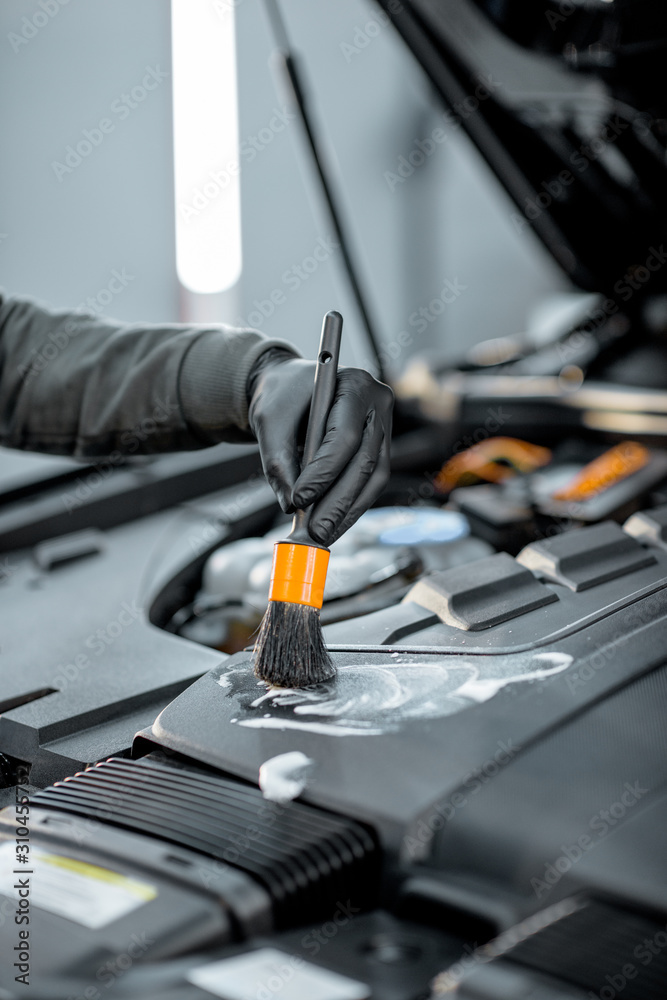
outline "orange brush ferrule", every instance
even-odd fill
[[[304,544],[284,541],[275,543],[269,595],[269,600],[310,606],[318,609],[322,608],[326,577],[330,554],[328,549]]]

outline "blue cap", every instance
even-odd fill
[[[364,527],[371,528],[376,527],[378,531],[377,541],[381,544],[392,546],[410,546],[447,543],[467,536],[470,531],[469,523],[463,515],[457,512],[432,508],[391,507],[392,508],[376,508],[367,512],[363,516]]]

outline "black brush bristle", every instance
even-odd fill
[[[320,683],[333,677],[336,672],[324,642],[318,609],[310,606],[271,600],[262,622],[254,650],[255,673],[257,677],[274,686],[298,688]]]

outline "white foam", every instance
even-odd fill
[[[274,801],[282,803],[290,801],[297,797],[307,785],[307,773],[314,762],[300,751],[291,751],[266,760],[259,768],[259,786],[265,798]]]
[[[294,720],[274,718],[259,718],[257,719],[248,719],[237,722],[241,726],[253,728],[278,729],[282,730],[291,729],[316,733],[324,735],[342,736],[361,735],[382,735],[383,729],[373,729],[361,730],[357,728],[305,722]]]
[[[246,666],[233,668],[219,679],[229,697],[245,693],[248,699],[235,722],[243,727],[286,730],[291,729],[326,735],[345,736],[368,736],[396,730],[409,721],[444,718],[470,706],[488,701],[510,684],[542,680],[567,669],[573,657],[561,652],[535,653],[529,652],[480,656],[470,660],[454,655],[446,655],[428,662],[364,664],[343,665],[333,681],[303,689],[264,687],[264,693],[257,697],[248,685]]]

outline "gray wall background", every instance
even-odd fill
[[[4,141],[0,170],[0,285],[10,292],[32,296],[56,306],[74,306],[106,286],[114,269],[125,269],[133,278],[107,311],[122,320],[169,321],[183,317],[183,303],[175,273],[171,106],[171,79],[166,79],[122,122],[109,111],[114,100],[140,82],[148,67],[170,70],[170,0],[70,0],[15,53],[9,37],[40,10],[37,0],[4,0],[0,8],[0,129]],[[391,191],[384,176],[440,123],[441,112],[424,77],[392,28],[379,24],[379,10],[368,0],[281,0],[288,27],[309,82],[311,103],[332,156],[347,218],[383,340],[391,344],[404,329],[415,334],[398,359],[399,369],[411,353],[437,345],[453,356],[479,340],[524,329],[529,310],[546,293],[566,287],[559,273],[527,229],[520,237],[510,222],[511,206],[463,136],[454,131],[411,177]],[[323,312],[338,307],[345,315],[344,361],[373,364],[341,268],[340,254],[333,253],[297,288],[283,279],[330,232],[297,120],[264,144],[252,163],[242,162],[243,274],[235,294],[224,299],[219,320],[243,322],[278,288],[286,298],[260,325],[265,332],[291,339],[308,355],[313,353]],[[283,103],[269,64],[273,45],[261,0],[229,0],[237,20],[241,140],[260,134]],[[69,174],[58,180],[51,165],[104,117],[112,117],[116,128]],[[466,288],[420,335],[409,324],[409,314],[438,296],[447,277]],[[225,16],[225,0],[217,0],[220,16]]]

